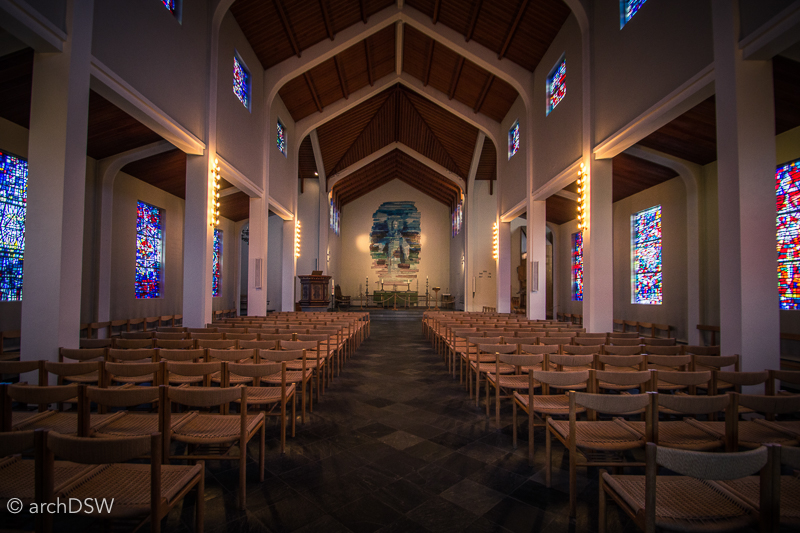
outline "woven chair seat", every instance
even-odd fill
[[[543,364],[538,364],[540,365],[532,366],[523,366],[521,367],[521,371],[524,375],[528,373],[532,370],[537,370],[535,371],[543,370]]]
[[[77,413],[68,412],[47,411],[47,416],[37,417],[34,419],[28,419],[17,426],[12,427],[13,430],[24,430],[47,429],[68,435],[76,435],[78,431],[78,417]],[[101,424],[110,418],[119,416],[118,412],[107,414],[90,414],[90,430]]]
[[[21,425],[27,421],[40,414],[39,412],[35,411],[12,411],[12,427],[16,427]]]
[[[147,375],[126,377],[127,376],[112,376],[111,380],[113,383],[132,384],[139,384],[153,382],[153,377],[151,373]]]
[[[193,412],[191,417],[172,431],[172,438],[178,441],[197,444],[219,444],[232,442],[240,439],[240,415],[229,415],[209,414]],[[247,415],[246,431],[249,435],[264,419],[263,413]]]
[[[489,373],[493,374],[497,367],[494,361],[490,363],[482,363],[478,365],[474,362],[470,363],[473,370],[478,366],[481,373]],[[511,374],[515,372],[515,367],[512,365],[504,364],[500,364],[499,369],[501,374]]]
[[[291,370],[302,371],[303,365],[302,361],[288,361],[286,364],[287,370]],[[306,359],[306,369],[316,369],[317,363],[316,359]],[[324,366],[325,362],[325,359],[321,357],[319,363],[320,366]]]
[[[64,383],[97,383],[99,379],[98,371],[95,371],[85,374],[66,376],[64,378]]]
[[[510,375],[506,374],[500,376],[499,382],[501,388],[517,389],[526,390],[529,388],[529,376],[525,374],[521,375]],[[488,376],[489,381],[494,384],[496,381],[496,375],[491,372]],[[534,387],[538,387],[541,385],[536,381],[534,381]]]
[[[306,372],[304,377],[302,370],[298,371],[286,371],[286,383],[299,383],[306,380],[311,377],[313,373],[312,370],[307,368]],[[280,384],[282,380],[280,371],[279,372],[270,376],[262,377],[261,382],[273,385]]]
[[[656,526],[663,529],[686,531],[728,531],[755,525],[758,521],[757,515],[728,494],[719,489],[715,484],[683,476],[658,476],[656,480]],[[614,476],[604,473],[603,479],[631,508],[637,514],[644,512],[645,498],[645,476]]]
[[[569,415],[569,397],[565,394],[558,394],[556,395],[534,395],[533,410],[537,413],[545,415]],[[529,395],[522,395],[515,392],[514,397],[520,401],[527,409],[529,405]],[[577,406],[576,412],[579,413],[585,412],[585,407]]]
[[[188,384],[203,383],[203,376],[186,376],[177,374],[169,373],[169,384],[171,385],[175,384],[179,385]]]
[[[780,483],[780,521],[781,525],[797,527],[800,523],[800,479],[791,475],[782,475]],[[755,506],[757,506],[760,498],[760,476],[749,476],[741,479],[723,481],[722,483],[728,488],[741,497]]]
[[[665,447],[699,451],[706,451],[715,449],[724,446],[724,440],[698,427],[683,421],[662,421],[658,423],[658,444]],[[635,421],[629,421],[628,424],[637,430],[641,435],[645,435],[645,422]]]
[[[600,381],[598,383],[599,388],[607,390],[623,391],[627,391],[633,389],[642,389],[642,384],[634,385],[622,385]]]
[[[688,386],[666,382],[667,381],[658,380],[657,387],[658,391],[669,391],[684,390],[688,388]],[[673,369],[664,369],[670,371]]]
[[[281,402],[281,387],[248,387],[247,392],[247,405],[254,405]],[[296,386],[295,384],[287,384],[286,391],[286,397],[288,398],[295,392]],[[236,400],[236,403],[241,403],[241,400]]]
[[[125,518],[149,514],[151,509],[150,494],[150,464],[115,463],[99,467],[83,480],[57,491],[57,495],[60,499],[77,498],[82,501],[86,498],[114,498],[110,513],[103,513],[103,518]],[[198,465],[161,465],[161,498],[167,505],[171,504],[189,482],[200,473],[202,467]]]
[[[252,382],[252,378],[231,373],[229,376],[229,383],[232,385],[244,384]],[[211,381],[214,383],[221,383],[221,372],[214,372],[211,376]]]
[[[5,505],[9,498],[19,498],[27,505],[35,500],[35,462],[31,459],[22,459],[18,456],[0,459],[0,500],[0,504]],[[64,461],[54,461],[54,483],[56,487],[61,486],[85,474],[91,470],[92,466]]]
[[[784,446],[796,446],[800,441],[797,437],[758,423],[753,421],[740,421],[738,424],[738,444],[748,448],[756,448],[764,444],[771,443],[775,443]],[[725,422],[714,421],[710,422],[699,422],[704,426],[708,427],[712,432],[718,435],[724,435],[725,431]]]
[[[576,421],[576,443],[579,448],[608,451],[623,451],[643,447],[645,443],[644,437],[637,435],[635,431],[625,426],[626,422],[619,419],[609,421]],[[569,421],[548,419],[550,425],[566,442],[569,437]]]
[[[91,436],[97,438],[105,438],[126,437],[148,435],[159,432],[158,413],[126,413],[124,415],[101,426],[96,429]],[[171,426],[173,427],[179,423],[188,416],[188,413],[179,414],[173,413],[171,416]]]

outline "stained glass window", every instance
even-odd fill
[[[520,128],[519,121],[516,121],[509,131],[508,134],[508,157],[509,159],[516,154],[519,149],[520,145]]]
[[[660,305],[663,298],[662,275],[662,244],[661,221],[661,206],[659,205],[639,212],[631,216],[633,258],[632,275],[632,303]]]
[[[583,247],[582,232],[577,232],[572,234],[572,247],[571,251],[572,259],[572,301],[583,301]]]
[[[788,310],[800,309],[800,159],[777,168],[776,174],[777,240],[778,264],[778,282],[780,302],[780,308]]]
[[[281,153],[285,156],[287,156],[287,150],[286,131],[285,127],[279,119],[277,121],[277,146]]]
[[[159,298],[161,294],[161,270],[163,243],[163,213],[161,209],[144,202],[139,201],[137,205],[137,246],[135,284],[136,298]]]
[[[566,93],[566,64],[565,57],[563,54],[559,61],[549,74],[547,80],[546,95],[547,93],[546,115],[549,115],[553,110],[561,101],[564,97]]]
[[[620,29],[622,29],[638,11],[647,0],[620,0]]]
[[[233,78],[233,92],[245,107],[249,110],[250,108],[250,76],[242,60],[241,60],[236,53],[234,57]]]
[[[23,274],[23,259],[25,243],[25,227],[27,192],[27,164],[25,160],[0,151],[0,301],[21,301]]]
[[[212,280],[212,297],[219,297],[221,294],[221,284],[222,278],[221,273],[222,257],[223,231],[215,228],[213,238]]]
[[[451,222],[452,238],[458,235],[463,225],[463,198],[456,206],[452,213],[451,218]]]
[[[176,0],[162,0],[163,5],[171,12],[174,14],[177,8],[176,4]]]

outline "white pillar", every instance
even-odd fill
[[[266,316],[268,307],[267,300],[267,258],[269,227],[269,203],[261,198],[250,198],[248,276],[248,303],[247,312],[248,316]]]
[[[296,261],[294,255],[294,244],[295,224],[296,218],[292,219],[284,220],[283,228],[282,273],[282,311],[295,311],[295,304],[299,299],[299,281],[296,277]]]
[[[209,155],[196,156],[186,155],[186,192],[184,229],[183,298],[183,325],[189,327],[203,327],[212,321],[211,290],[212,237],[213,229],[210,223],[209,197],[210,191],[209,181],[213,160],[209,161]]]
[[[528,257],[526,262],[527,274],[527,315],[529,319],[545,319],[547,311],[547,291],[546,276],[547,272],[546,201],[529,201],[529,208],[527,218],[527,249]],[[538,264],[538,288],[534,293],[533,289],[537,284],[533,276],[535,275],[533,265]]]
[[[588,227],[583,233],[584,296],[583,303],[583,326],[590,332],[610,332],[613,328],[613,224],[612,201],[613,180],[612,163],[611,159],[591,161],[588,181],[588,204],[586,212]]]
[[[319,180],[319,214],[318,237],[318,265],[317,270],[323,271],[323,274],[328,275],[328,265],[327,261],[328,257],[329,221],[330,220],[327,184],[327,179],[316,130],[313,130],[310,134],[311,143],[315,159],[315,163]]]
[[[74,0],[67,3],[66,23],[68,36],[61,53],[36,53],[34,57],[28,154],[29,164],[28,195],[23,283],[21,356],[23,360],[44,359],[56,361],[59,346],[74,348],[78,346],[80,319],[87,133],[93,9],[93,0]]]
[[[778,369],[780,364],[780,318],[777,286],[775,228],[776,205],[774,177],[776,166],[775,154],[774,105],[771,61],[745,61],[738,45],[739,27],[738,3],[727,0],[712,0],[714,38],[718,169],[720,272],[720,318],[722,354],[741,354],[743,370]]]
[[[502,313],[509,313],[511,310],[510,299],[511,301],[511,235],[510,222],[505,222],[499,221],[499,258],[497,262],[496,278],[497,290],[497,312]]]

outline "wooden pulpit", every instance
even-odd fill
[[[330,301],[330,294],[329,283],[331,276],[311,274],[313,275],[298,275],[301,283],[301,297],[299,303],[303,311],[318,311],[326,309],[329,305]]]

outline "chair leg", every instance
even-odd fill
[[[605,533],[606,525],[606,506],[605,485],[603,477],[604,470],[599,471],[599,505],[598,528],[598,533]]]
[[[239,483],[238,506],[240,510],[246,509],[246,448],[247,444],[245,439],[240,439],[239,443],[240,447],[239,466]]]
[[[517,406],[516,402],[512,396],[513,413],[513,417],[512,442],[514,448],[517,449]]]
[[[285,453],[286,429],[286,402],[284,399],[281,403],[280,431],[281,436],[280,445],[280,453],[283,454]]]
[[[307,385],[308,389],[308,397],[309,413],[313,413],[313,384],[311,378],[312,377],[308,377],[303,384],[304,390]]]
[[[204,462],[202,462],[200,478],[196,487],[197,494],[196,499],[196,507],[195,512],[196,516],[195,531],[202,533],[204,530],[204,519],[205,509],[204,488],[205,490],[204,479],[205,475]]]
[[[545,418],[546,446],[546,461],[547,465],[546,474],[546,487],[551,488],[552,463],[551,458],[551,437],[549,428],[547,424],[547,418]]]
[[[488,376],[488,372],[485,378],[486,400],[486,413],[487,419],[490,415],[490,386]]]
[[[265,444],[266,422],[266,416],[262,423],[260,433],[259,456],[259,482],[263,482],[265,475]]]
[[[306,402],[305,381],[301,380],[300,384],[301,388],[301,423],[305,423]]]
[[[534,411],[531,407],[531,397],[529,394],[528,417],[528,428],[529,450],[529,466],[533,466],[534,462]]]
[[[569,496],[570,506],[569,517],[576,517],[577,497],[577,451],[569,449],[569,455],[570,453],[569,462],[570,460],[569,477],[570,492]]]
[[[292,431],[291,435],[294,439],[295,435],[296,423],[296,390],[295,388],[295,392],[292,396]]]

